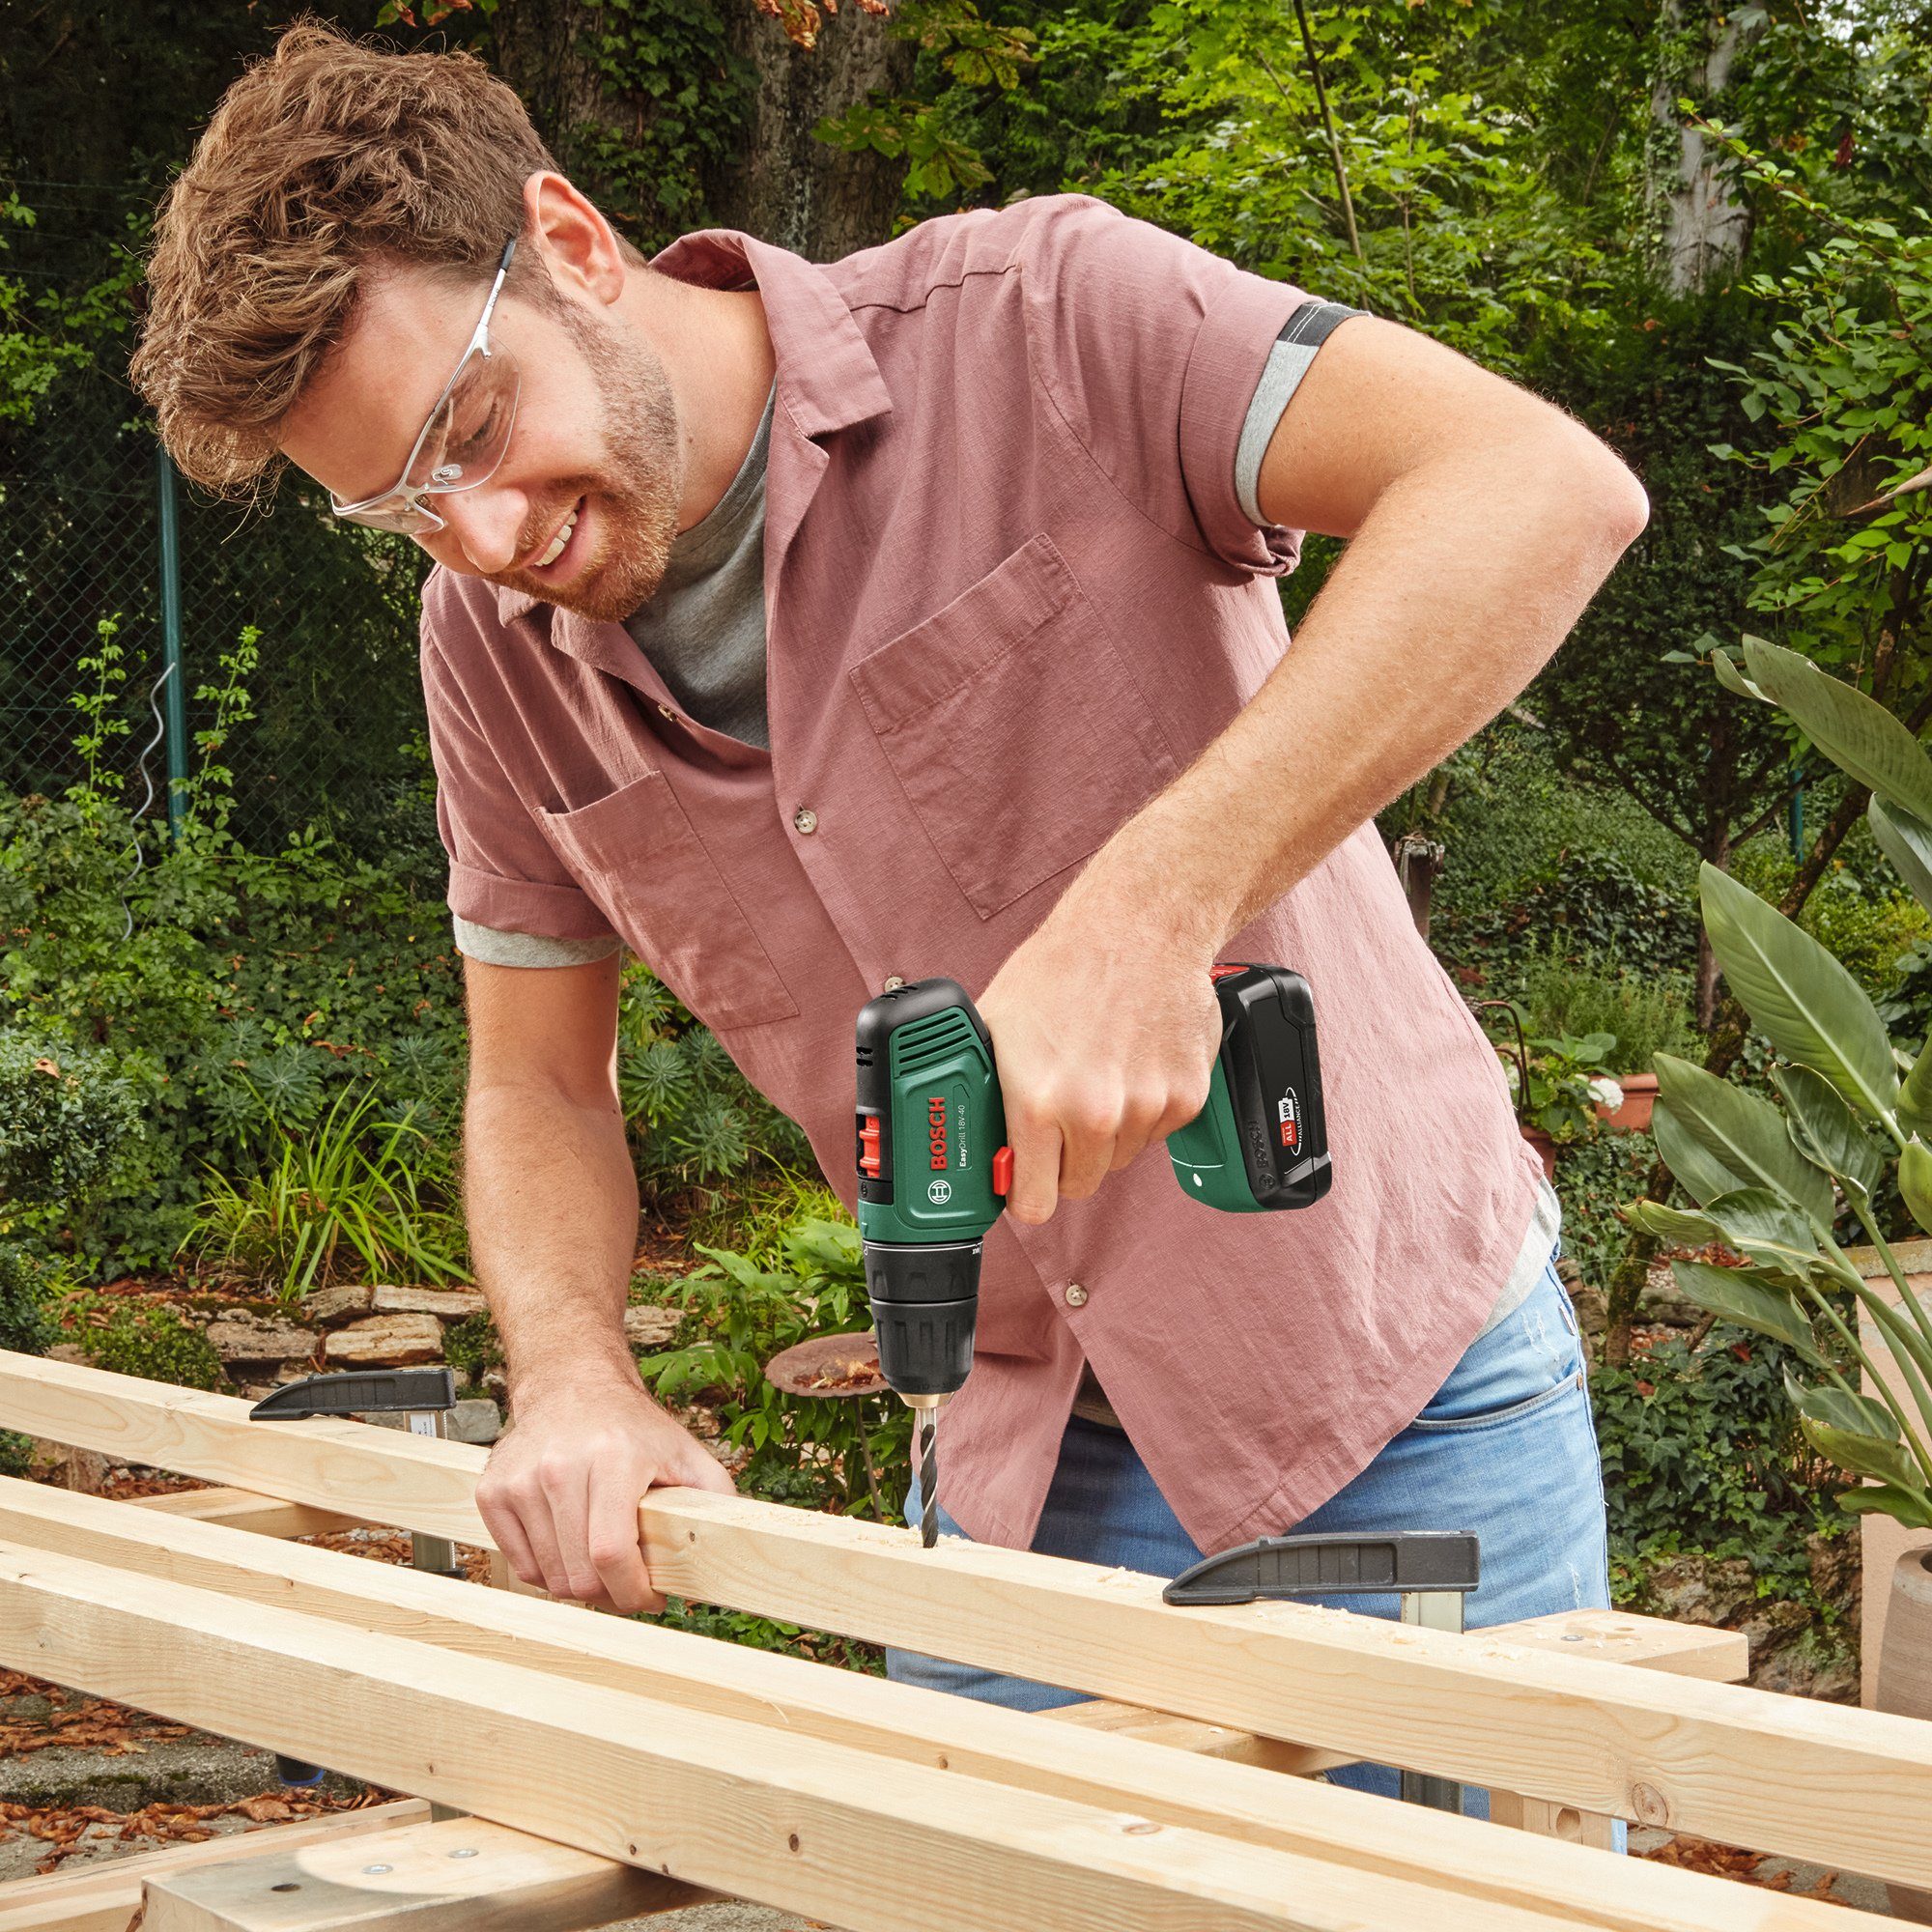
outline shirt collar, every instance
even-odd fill
[[[720,289],[759,288],[776,360],[776,392],[780,409],[803,437],[813,440],[891,412],[893,404],[873,353],[837,284],[822,267],[736,230],[709,229],[684,235],[652,259],[651,267],[682,282]],[[506,624],[535,609],[541,601],[528,593],[494,585],[499,620]]]

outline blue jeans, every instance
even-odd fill
[[[1576,1318],[1552,1259],[1540,1283],[1519,1309],[1471,1345],[1429,1405],[1348,1486],[1303,1520],[1279,1531],[1378,1533],[1416,1529],[1475,1531],[1481,1540],[1481,1582],[1464,1606],[1468,1627],[1477,1628],[1573,1608],[1608,1607],[1607,1549],[1602,1474]],[[1071,1418],[1033,1547],[1038,1552],[1165,1577],[1176,1576],[1203,1554],[1183,1530],[1122,1431]],[[892,1649],[887,1673],[895,1679],[1032,1712],[1080,1700],[1065,1689]],[[1385,1768],[1359,1764],[1329,1772],[1330,1781],[1395,1795],[1397,1776]],[[1338,1596],[1321,1601],[1358,1613],[1394,1618],[1399,1605],[1388,1596]],[[1487,1794],[1471,1791],[1464,1808],[1487,1815]],[[918,1520],[917,1471],[907,1518]],[[941,1509],[944,1532],[965,1534]]]

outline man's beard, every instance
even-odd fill
[[[578,563],[569,584],[557,589],[519,572],[498,581],[595,622],[622,622],[650,598],[662,581],[677,527],[685,463],[675,397],[663,364],[647,344],[627,337],[616,325],[585,315],[567,302],[561,314],[591,373],[602,410],[607,469],[566,480],[524,540],[532,547],[578,499],[588,497],[596,550],[587,562]]]

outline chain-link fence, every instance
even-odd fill
[[[149,762],[158,786],[168,771],[196,768],[195,735],[213,713],[198,692],[222,681],[220,660],[248,630],[258,634],[259,665],[247,681],[253,714],[220,754],[235,775],[235,830],[255,845],[273,845],[313,822],[355,842],[422,790],[421,708],[415,667],[417,593],[427,559],[407,540],[340,525],[312,485],[287,477],[268,513],[208,500],[171,476],[125,382],[128,330],[112,317],[81,363],[59,370],[43,398],[0,423],[0,772],[10,789],[56,793],[79,777],[81,659],[96,653],[103,625],[112,626],[128,677],[117,699],[138,748],[156,729],[149,703],[168,696],[161,678],[178,651],[183,704],[158,708],[173,730]],[[0,276],[19,292],[1,327],[43,314],[42,303],[72,298],[106,275],[130,205],[125,195],[39,183],[42,215],[32,229],[12,231]],[[171,497],[175,541],[163,541]]]

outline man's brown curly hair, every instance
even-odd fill
[[[231,86],[160,206],[148,270],[149,307],[129,374],[180,469],[206,488],[230,495],[256,495],[280,469],[275,431],[312,375],[346,334],[368,269],[411,264],[461,284],[487,286],[507,240],[525,228],[523,189],[531,173],[556,168],[515,92],[469,54],[382,52],[310,17],[298,22]],[[549,307],[557,298],[533,249],[523,248],[513,264],[510,287]]]

